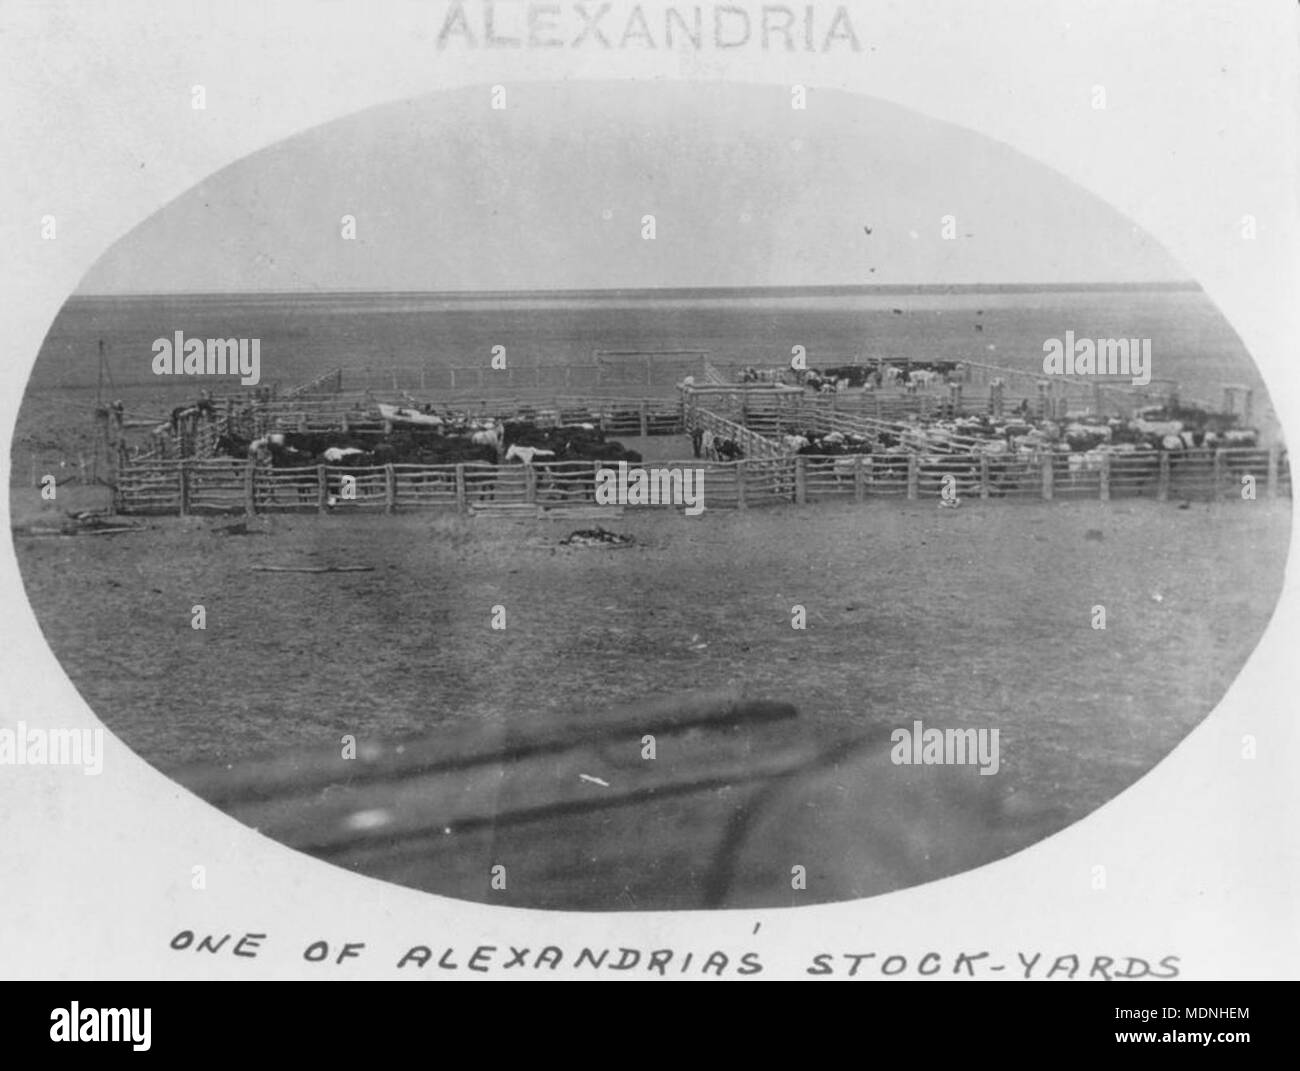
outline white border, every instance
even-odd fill
[[[138,222],[218,168],[291,134],[371,105],[459,85],[567,78],[721,79],[834,87],[883,98],[997,138],[1074,179],[1151,232],[1208,291],[1258,361],[1286,427],[1300,414],[1300,378],[1292,372],[1297,324],[1297,5],[1284,0],[1227,5],[1215,0],[1113,0],[1084,3],[946,0],[850,5],[865,50],[784,59],[752,48],[687,55],[625,51],[438,52],[433,43],[445,4],[432,2],[239,2],[208,8],[120,0],[108,3],[5,5],[0,128],[13,151],[0,176],[2,466],[30,366],[59,307],[101,252]],[[544,914],[456,903],[358,878],[280,848],[189,797],[111,739],[103,777],[57,768],[0,771],[0,972],[17,977],[389,977],[408,944],[473,946],[602,944],[761,953],[768,976],[798,975],[815,951],[941,953],[987,950],[1014,965],[1014,950],[1182,959],[1182,977],[1295,977],[1300,949],[1297,741],[1288,688],[1300,603],[1291,579],[1272,626],[1219,709],[1149,776],[1081,823],[1008,861],[920,889],[860,903],[799,910],[645,916]],[[0,588],[9,611],[0,648],[0,720],[97,725],[48,650],[28,608],[11,550],[0,555]],[[172,953],[166,939],[182,928],[270,934],[256,959]],[[367,942],[363,955],[340,967],[305,964],[300,951],[314,939]],[[1249,212],[1260,221],[1256,242],[1235,241],[1237,219]],[[1092,84],[1106,85],[1109,107],[1101,116],[1088,108]],[[40,216],[58,216],[59,240],[40,241]],[[1242,733],[1258,736],[1258,759],[1238,759]],[[192,112],[188,87],[207,85],[208,110]],[[1108,891],[1091,891],[1091,866],[1107,865]],[[190,867],[207,866],[207,891],[190,889]]]

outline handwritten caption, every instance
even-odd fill
[[[519,971],[534,973],[562,970],[574,973],[633,972],[650,977],[690,976],[745,977],[774,971],[784,975],[800,973],[815,977],[928,977],[969,978],[1013,977],[1031,980],[1111,980],[1172,979],[1180,975],[1180,956],[1170,954],[1154,960],[1138,956],[1016,951],[1009,962],[989,951],[901,953],[872,951],[796,953],[784,948],[781,956],[766,958],[759,951],[683,950],[671,948],[536,946],[510,943],[469,945],[414,944],[379,952],[367,942],[319,939],[304,944],[295,954],[303,961],[329,968],[363,960],[385,964],[397,975],[412,976],[464,971],[485,974]],[[184,929],[170,939],[170,949],[180,953],[255,959],[272,946],[267,932],[206,934]]]

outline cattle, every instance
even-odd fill
[[[1071,484],[1077,484],[1080,478],[1092,474],[1100,473],[1105,463],[1105,459],[1108,452],[1102,448],[1079,452],[1071,452],[1068,456],[1068,471]]]
[[[330,464],[339,464],[347,462],[357,463],[358,459],[364,456],[366,452],[358,448],[352,447],[330,447],[325,450],[321,456]]]
[[[470,437],[472,443],[477,446],[490,447],[499,454],[505,439],[505,426],[498,421],[491,428],[477,430],[472,433]]]
[[[249,456],[250,441],[231,433],[225,433],[217,437],[214,449],[214,455],[242,459]]]
[[[717,437],[714,442],[714,452],[718,461],[733,461],[743,459],[744,451],[738,442],[733,439]]]
[[[832,473],[837,486],[847,483],[853,483],[860,465],[866,475],[866,479],[870,479],[872,460],[870,456],[853,455],[837,457],[832,461]]]
[[[517,445],[511,445],[506,452],[504,460],[507,463],[518,461],[525,465],[531,465],[537,460],[550,460],[555,458],[555,451],[541,448]]]
[[[216,418],[216,410],[214,402],[206,398],[202,398],[196,402],[176,407],[171,411],[169,425],[173,434],[178,434],[181,419],[204,417],[210,420]]]

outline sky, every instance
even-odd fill
[[[1120,282],[1185,279],[1187,275],[1156,242],[1098,199],[1052,170],[987,137],[868,97],[810,89],[806,109],[796,110],[783,86],[582,82],[511,86],[503,110],[492,110],[486,85],[383,105],[305,132],[228,166],[163,208],[113,245],[86,275],[77,293],[258,292],[305,290],[469,291],[1015,283]],[[355,217],[355,239],[343,238],[344,216]],[[645,216],[654,216],[654,238],[646,238]]]

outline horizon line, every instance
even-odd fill
[[[1203,290],[1195,278],[1135,281],[918,283],[777,285],[701,287],[637,287],[489,290],[398,290],[374,288],[300,288],[284,290],[267,290],[74,291],[65,299],[227,297],[261,297],[414,296],[442,299],[561,298],[654,297],[840,296],[879,293],[954,291],[1103,290],[1143,288],[1165,290]]]

